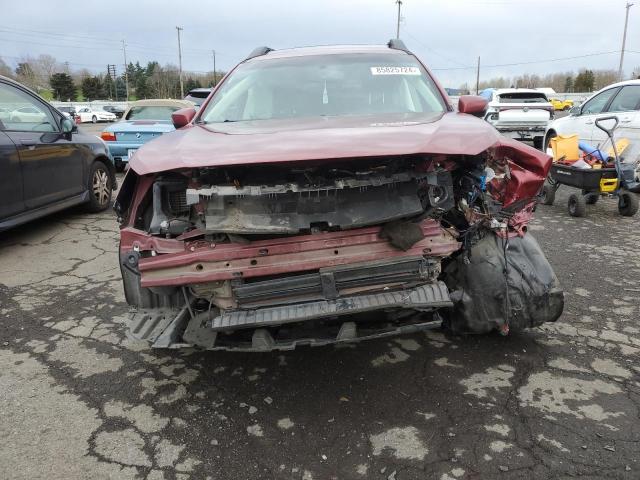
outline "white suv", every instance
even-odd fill
[[[544,93],[538,90],[521,88],[510,88],[506,89],[486,89],[479,94],[489,101],[484,119],[492,124],[496,129],[506,136],[520,140],[533,140],[534,147],[541,148],[543,144],[544,133],[548,123],[553,118],[554,109]]]

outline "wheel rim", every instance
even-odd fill
[[[94,196],[100,206],[104,205],[108,202],[109,196],[109,179],[107,173],[101,169],[97,169],[94,173],[92,181],[92,187]]]

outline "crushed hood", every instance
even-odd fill
[[[137,173],[141,175],[176,169],[311,160],[416,154],[427,153],[431,154],[476,155],[499,142],[508,141],[486,122],[470,115],[450,112],[429,117],[394,117],[390,115],[370,117],[349,117],[264,121],[187,126],[177,131],[164,135],[140,148],[130,163],[130,167]]]

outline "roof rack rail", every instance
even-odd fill
[[[265,46],[261,46],[256,48],[247,56],[245,60],[247,60],[260,56],[262,56],[274,50],[274,49]]]
[[[387,45],[389,48],[394,49],[405,51],[405,52],[410,53],[410,52],[402,40],[395,38],[397,39],[390,39]]]

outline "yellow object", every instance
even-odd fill
[[[573,107],[573,101],[571,100],[567,100],[551,99],[549,100],[555,110],[567,110]]]
[[[612,179],[602,178],[600,181],[600,191],[604,193],[609,193],[615,191],[617,187],[618,181],[618,179]]]
[[[560,135],[550,139],[549,144],[553,152],[553,157],[554,161],[562,160],[571,161],[577,161],[580,157],[580,152],[578,147],[579,139],[578,134],[566,136]]]
[[[626,138],[621,138],[615,143],[618,154],[619,155],[621,155],[625,149],[629,146],[630,141]],[[607,151],[608,158],[609,157],[614,157],[614,152],[613,147],[610,147]]]

